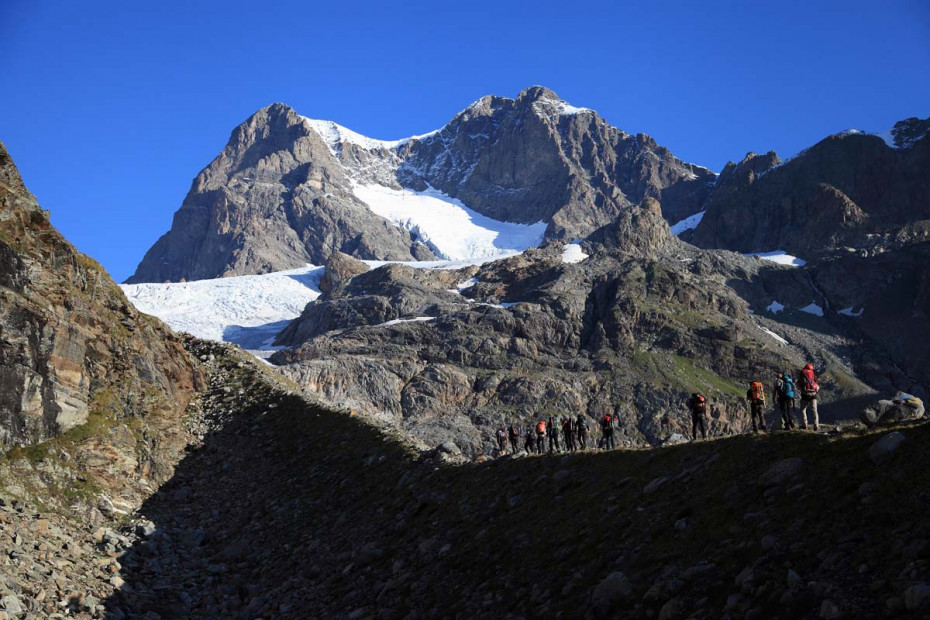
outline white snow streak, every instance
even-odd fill
[[[861,307],[858,311],[854,311],[853,306],[839,310],[839,314],[851,317],[861,317],[865,309]]]
[[[416,322],[433,321],[437,317],[431,317],[425,316],[423,317],[417,317],[406,319],[396,319],[392,320],[379,324],[372,326],[375,327],[384,327],[391,326],[403,323]]]
[[[789,343],[786,339],[780,336],[774,332],[760,325],[758,327],[764,332],[770,336],[777,341],[787,346]]]
[[[770,305],[765,308],[768,312],[773,313],[778,313],[782,312],[785,308],[785,306],[777,301],[773,301]]]
[[[745,254],[745,256],[756,257],[788,266],[799,267],[806,265],[806,261],[788,254],[783,250],[775,250],[768,252],[758,252]]]
[[[677,236],[688,230],[696,228],[701,221],[706,211],[700,211],[678,222],[670,227],[672,233]]]

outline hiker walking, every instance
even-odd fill
[[[587,423],[582,414],[579,414],[576,422],[576,430],[581,451],[587,449],[587,442],[588,432]]]
[[[526,432],[525,437],[524,449],[527,454],[531,454],[535,452],[536,438],[533,428],[528,428]]]
[[[792,412],[794,408],[794,401],[796,394],[795,383],[786,370],[780,377],[776,377],[774,393],[778,409],[781,414],[782,423],[785,430],[790,430],[795,428]]]
[[[700,428],[702,439],[706,439],[706,429],[705,425],[706,409],[706,397],[697,393],[692,393],[691,397],[688,401],[688,407],[691,413],[692,421],[692,441],[696,441],[698,428]]]
[[[750,415],[752,424],[753,432],[758,432],[757,425],[757,418],[760,427],[763,432],[767,431],[764,418],[765,400],[764,388],[762,383],[758,381],[750,382],[750,387],[747,393],[747,399],[750,405]]]
[[[504,454],[506,450],[507,440],[507,432],[502,425],[496,432],[496,436],[499,448],[499,453]]]
[[[557,420],[554,416],[550,416],[548,422],[548,439],[549,443],[548,448],[550,453],[556,452],[560,452],[559,440],[559,436]]]
[[[536,441],[537,453],[541,454],[545,451],[546,435],[546,424],[545,420],[540,420],[536,426]]]
[[[802,430],[807,428],[807,409],[809,405],[812,409],[814,430],[819,430],[819,419],[817,398],[819,390],[819,385],[812,364],[807,363],[799,373],[797,384],[800,390],[799,416]]]
[[[614,436],[613,419],[610,414],[605,414],[601,420],[601,424],[603,447],[606,450],[610,450],[615,448]]]
[[[518,452],[518,446],[519,436],[520,432],[518,427],[513,423],[511,423],[508,433],[510,445],[511,445],[512,453],[515,454]]]
[[[576,450],[573,420],[570,416],[568,417],[563,417],[561,427],[565,442],[566,450],[573,452]]]

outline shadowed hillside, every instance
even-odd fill
[[[128,527],[112,541],[126,585],[106,602],[112,617],[140,617],[154,609],[163,618],[201,617],[362,618],[505,617],[817,618],[835,610],[851,617],[877,617],[904,609],[906,592],[914,600],[927,577],[930,495],[926,426],[904,429],[905,441],[878,466],[868,456],[879,435],[825,437],[806,434],[737,437],[655,450],[502,459],[458,467],[438,466],[438,459],[415,458],[404,446],[347,414],[327,411],[263,382],[250,364],[211,345],[199,344],[198,356],[210,352],[211,387],[199,418],[210,430],[179,464],[174,477],[148,500],[139,512],[152,522]]]

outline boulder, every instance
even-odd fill
[[[795,478],[801,473],[803,466],[803,459],[794,457],[778,461],[769,467],[760,477],[758,481],[761,486],[770,487],[783,485]]]
[[[321,278],[319,286],[321,292],[326,293],[333,289],[338,284],[356,275],[367,272],[370,268],[365,263],[359,260],[341,252],[334,252],[327,260],[324,268],[324,272]]]
[[[898,392],[893,399],[882,399],[867,407],[860,414],[860,420],[870,428],[881,424],[892,424],[920,419],[925,416],[925,406],[920,398],[904,392]]]
[[[632,594],[632,587],[626,575],[619,571],[615,571],[602,580],[596,587],[592,596],[592,609],[596,618],[602,618],[611,617],[612,614],[623,601],[630,598]]]
[[[886,435],[872,445],[869,450],[869,457],[876,465],[880,465],[889,459],[900,447],[905,440],[904,435],[896,431]]]
[[[917,611],[930,610],[930,585],[926,584],[919,584],[910,587],[905,591],[904,600],[905,606],[908,611]]]

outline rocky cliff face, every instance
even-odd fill
[[[0,446],[36,443],[61,434],[104,413],[124,417],[168,416],[180,417],[200,376],[175,336],[158,320],[139,314],[99,265],[73,248],[49,223],[48,213],[42,210],[24,185],[7,151],[0,143]]]
[[[129,282],[176,281],[266,272],[302,266],[306,263],[322,264],[336,250],[356,258],[406,260],[434,258],[439,250],[420,240],[415,229],[410,231],[373,213],[353,189],[358,185],[421,191],[434,188],[495,220],[528,224],[547,222],[546,239],[580,238],[613,221],[625,209],[650,197],[661,201],[666,217],[673,221],[700,209],[715,176],[704,168],[682,162],[645,134],[633,136],[609,125],[593,111],[570,106],[548,90],[534,86],[513,99],[487,96],[468,107],[437,133],[392,143],[372,140],[328,122],[305,119],[282,103],[263,108],[234,131],[225,150],[197,176],[169,231],[148,252]]]
[[[680,161],[646,134],[630,135],[606,123],[595,111],[571,106],[547,88],[535,87],[525,90],[515,99],[490,96],[478,100],[459,114],[437,134],[409,143],[401,153],[404,160],[397,177],[402,184],[416,188],[429,184],[465,202],[481,213],[501,220],[528,223],[543,221],[549,223],[546,239],[577,239],[613,221],[625,208],[649,198],[661,200],[670,221],[697,211],[715,177],[709,170]]]
[[[705,206],[706,212],[691,241],[701,247],[715,247],[747,252],[783,249],[802,257],[813,257],[839,247],[867,245],[869,235],[888,233],[914,221],[930,218],[930,138],[926,134],[915,140],[920,123],[913,119],[895,125],[903,148],[892,148],[877,136],[850,131],[829,137],[786,162],[781,162],[774,153],[758,156],[750,153],[740,164],[727,164]]]

